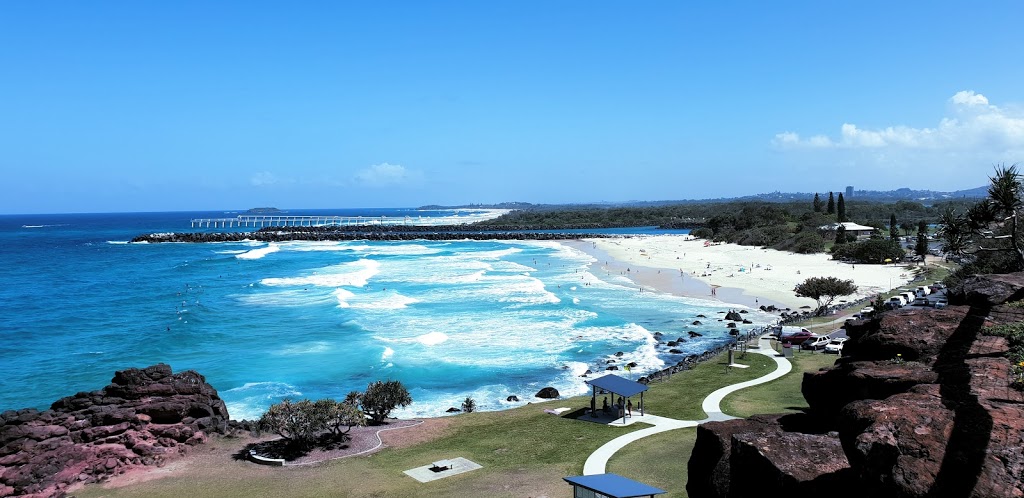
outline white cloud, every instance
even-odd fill
[[[849,123],[841,124],[839,137],[816,135],[805,139],[795,132],[777,133],[772,142],[775,147],[782,150],[805,149],[862,149],[919,150],[967,152],[984,150],[991,153],[1011,155],[1024,151],[1024,114],[992,105],[984,95],[970,91],[960,91],[949,99],[953,115],[942,119],[935,128],[916,128],[903,125],[895,125],[880,129],[865,129]],[[1018,157],[1005,157],[1006,161],[1014,162],[1022,159]]]
[[[355,180],[359,183],[370,186],[381,186],[410,184],[419,182],[422,178],[422,174],[415,170],[408,169],[400,165],[385,163],[373,165],[356,173]]]
[[[954,105],[982,105],[987,106],[989,103],[988,99],[983,95],[977,94],[973,91],[960,91],[953,96],[950,100]]]

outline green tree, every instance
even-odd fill
[[[903,232],[904,236],[909,236],[911,232],[914,228],[914,225],[910,222],[905,221],[900,224],[899,227]]]
[[[915,254],[920,257],[923,263],[928,253],[928,240],[926,232],[919,232],[917,235],[917,240],[915,246]]]
[[[839,222],[844,222],[848,221],[843,193],[839,193],[837,203],[837,218]]]
[[[1024,249],[1018,236],[1018,213],[1024,204],[1021,176],[1018,172],[1015,164],[1007,168],[1003,166],[997,167],[995,176],[990,179],[990,185],[988,189],[989,203],[991,207],[992,218],[977,221],[998,222],[1009,228],[1009,244],[1016,256],[1018,267],[1024,267]]]
[[[889,233],[890,239],[898,241],[899,237],[898,228],[897,222],[895,214],[891,214],[890,216]]]
[[[1019,237],[1018,214],[1024,205],[1024,189],[1016,164],[1008,167],[1004,165],[996,167],[995,175],[991,177],[986,199],[968,208],[966,214],[958,214],[949,206],[941,216],[939,234],[943,241],[943,249],[947,252],[955,255],[974,254],[977,258],[986,253],[1004,252],[1012,254],[1013,267],[1005,267],[1002,263],[995,266],[1005,271],[1018,271],[1024,268],[1024,244]],[[985,262],[982,266],[991,270],[995,268]],[[997,259],[992,259],[991,263],[995,263]]]
[[[818,193],[815,193],[814,198],[812,204],[813,212],[818,213],[822,212],[823,204]]]
[[[462,403],[461,407],[462,411],[466,413],[470,413],[476,410],[476,403],[474,399],[468,396]]]
[[[836,230],[835,237],[835,244],[845,244],[847,241],[847,236],[845,226],[841,224],[839,224]]]
[[[320,432],[324,429],[323,422],[318,418],[312,402],[306,399],[294,403],[285,398],[282,402],[272,405],[261,417],[257,422],[257,428],[262,431],[275,433],[299,447],[306,448],[312,446]]]
[[[888,262],[894,262],[903,260],[905,252],[899,243],[886,238],[877,237],[842,245],[834,245],[832,249],[833,259],[842,260],[850,260],[860,264],[882,264]]]
[[[374,425],[380,425],[390,414],[396,408],[407,406],[412,403],[411,395],[400,381],[377,381],[370,384],[362,395],[360,400],[363,411],[370,417]]]
[[[810,277],[803,282],[797,285],[795,289],[796,296],[801,297],[808,297],[816,300],[817,304],[816,315],[821,316],[836,297],[854,294],[857,290],[857,286],[853,284],[853,280],[842,280],[835,277]]]
[[[947,207],[940,218],[938,234],[942,241],[942,250],[946,253],[958,257],[962,257],[967,251],[971,241],[969,224],[965,216],[956,213],[952,207]]]
[[[829,198],[827,204],[827,214],[831,215],[836,213],[835,212],[835,201],[833,196],[833,192],[829,192]]]
[[[313,403],[313,408],[315,412],[315,417],[322,425],[324,430],[328,431],[336,441],[344,440],[353,427],[366,425],[366,417],[357,407],[344,401],[339,402],[332,399],[320,399]]]

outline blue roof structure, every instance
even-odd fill
[[[627,478],[616,474],[608,473],[603,474],[569,477],[562,478],[571,484],[614,498],[632,498],[657,495],[666,493],[666,491]]]
[[[624,397],[630,397],[645,391],[649,388],[646,385],[620,377],[614,374],[608,374],[601,377],[591,380],[586,381],[586,384],[617,394]]]

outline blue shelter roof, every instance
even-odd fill
[[[564,480],[572,484],[615,498],[631,498],[663,494],[667,491],[611,473],[571,477],[565,477]]]
[[[630,397],[635,395],[648,389],[646,385],[620,377],[614,374],[608,374],[601,377],[591,380],[586,381],[587,384],[625,397]]]

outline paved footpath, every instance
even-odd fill
[[[725,414],[721,411],[720,403],[729,394],[744,388],[778,379],[792,370],[792,364],[786,359],[782,357],[765,343],[761,344],[761,349],[748,349],[748,352],[763,354],[774,359],[777,365],[776,370],[759,378],[723,387],[708,395],[702,403],[702,409],[709,416],[701,420],[680,420],[652,415],[635,416],[631,418],[631,422],[644,422],[653,426],[620,436],[608,442],[593,452],[585,462],[583,475],[604,474],[608,461],[614,453],[634,441],[653,434],[686,427],[693,427],[706,422],[727,420],[737,418]]]

